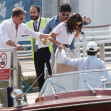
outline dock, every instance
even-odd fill
[[[24,75],[24,80],[27,84],[31,86],[36,79],[37,79],[35,71],[35,69],[34,65],[33,60],[26,60],[24,61],[19,61],[21,65],[22,71],[23,77]],[[27,102],[28,104],[35,103],[35,99],[37,98],[39,92],[37,91],[39,91],[38,88],[38,83],[36,82],[33,87],[34,91],[26,94],[27,100]]]

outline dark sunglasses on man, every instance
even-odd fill
[[[67,16],[68,18],[69,14],[64,14],[63,12],[62,16]]]

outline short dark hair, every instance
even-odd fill
[[[12,11],[12,17],[22,15],[20,14],[24,14],[25,16],[26,12],[27,11],[25,11],[21,8],[14,8]]]
[[[62,12],[71,12],[71,8],[69,4],[67,3],[63,3],[59,5],[59,11]]]
[[[30,8],[35,7],[37,9],[38,13],[41,11],[39,6],[35,5],[31,5]]]
[[[88,56],[89,55],[93,55],[97,54],[97,51],[93,52],[87,51]]]

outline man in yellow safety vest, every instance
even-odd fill
[[[43,40],[39,39],[34,39],[32,36],[31,38],[32,54],[33,60],[34,58],[34,63],[37,77],[41,76],[40,77],[38,80],[39,89],[40,91],[42,87],[45,80],[44,77],[44,72],[45,62],[48,70],[49,75],[53,74],[52,73],[50,63],[50,59],[53,47],[52,49],[52,43],[48,41],[50,40],[46,39],[48,40],[41,39]],[[48,20],[48,18],[44,18],[40,17],[41,12],[39,7],[35,5],[32,5],[30,8],[30,15],[32,20],[26,23],[29,27],[31,29],[37,32],[40,31],[38,32],[42,32],[45,27]],[[46,41],[48,42],[45,42]]]

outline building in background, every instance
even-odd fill
[[[79,12],[79,0],[42,0],[42,12],[43,10],[42,15],[45,17],[52,17],[56,15],[57,15],[58,11],[58,6],[62,3],[66,2],[69,3],[72,9],[72,12],[71,13],[75,12]],[[51,5],[49,5],[50,2]]]
[[[11,15],[12,9],[15,7],[20,7],[27,11],[26,17],[24,21],[25,22],[30,20],[29,9],[30,6],[34,4],[38,5],[39,7],[40,5],[41,11],[41,16],[46,17],[50,17],[48,18],[52,17],[58,13],[58,8],[59,4],[63,2],[67,2],[71,5],[72,9],[72,13],[77,12],[81,14],[82,15],[84,15],[90,17],[92,22],[91,23],[90,25],[104,25],[111,24],[111,16],[110,12],[111,8],[111,0],[0,0],[0,22],[4,20],[5,19],[9,19]]]
[[[24,22],[28,21],[32,18],[30,18],[29,9],[31,5],[35,4],[39,6],[40,6],[41,10],[42,8],[42,0],[0,0],[0,22],[1,22],[5,19],[9,19],[11,17],[12,9],[15,7],[20,7],[24,9],[26,11],[27,11]]]
[[[89,25],[104,25],[111,24],[111,16],[110,12],[111,8],[111,0],[42,0],[42,11],[43,11],[42,15],[45,17],[51,17],[57,14],[58,10],[57,10],[58,8],[57,7],[60,3],[64,2],[68,2],[71,5],[72,9],[72,13],[77,12],[81,14],[82,15],[83,15],[87,16],[91,18],[91,24]]]

